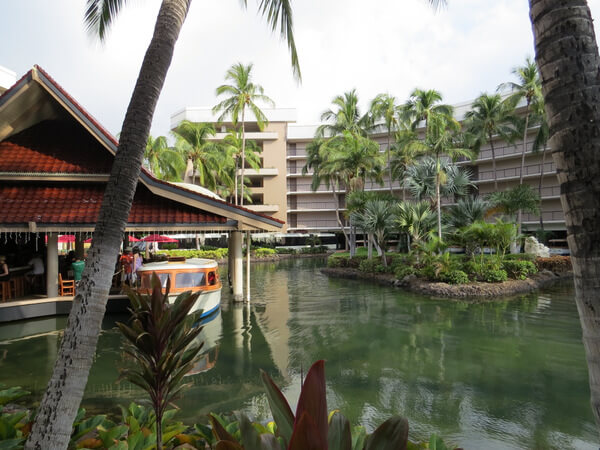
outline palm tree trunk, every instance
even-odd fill
[[[388,169],[389,183],[390,195],[393,195],[393,189],[392,185],[393,181],[392,178],[391,157],[390,153],[391,153],[390,149],[391,141],[391,134],[389,129],[388,127],[387,146],[387,161]]]
[[[336,217],[338,224],[340,227],[345,238],[346,244],[346,246],[348,246],[349,240],[348,234],[346,233],[344,225],[341,220],[340,214],[339,211],[339,201],[337,195],[335,186],[335,182],[333,182],[332,185],[332,189],[334,198],[335,206]]]
[[[241,169],[240,186],[241,190],[240,201],[240,205],[243,206],[244,204],[244,187],[245,153],[245,106],[242,109],[242,154]]]
[[[41,402],[32,431],[25,445],[26,449],[47,450],[66,449],[72,432],[72,425],[81,401],[96,348],[114,268],[114,263],[126,225],[137,184],[154,111],[171,61],[175,44],[192,0],[163,0],[157,19],[153,37],[146,53],[123,124],[118,151],[115,157],[85,268],[71,310],[51,379]]]
[[[239,157],[235,157],[235,173],[234,178],[235,182],[234,189],[235,189],[234,194],[235,205],[238,205],[238,171]]]
[[[542,190],[544,171],[546,152],[546,145],[545,143],[542,152],[542,161],[540,179],[539,177],[538,195],[540,199],[540,207],[539,205],[540,213],[540,218],[539,216],[540,223],[540,227],[543,232],[544,228],[542,209]]]
[[[600,111],[597,107],[597,94],[600,87],[600,61],[591,13],[585,0],[530,0],[530,16],[533,27],[536,52],[536,60],[540,73],[545,104],[551,134],[549,143],[556,166],[561,188],[561,202],[564,211],[574,276],[575,296],[583,333],[583,339],[588,366],[592,409],[598,426],[600,427],[600,298],[598,294],[600,275],[600,193],[598,155],[600,151],[600,142],[597,137],[600,120]]]
[[[519,185],[523,185],[523,177],[526,148],[526,142],[528,126],[529,118],[529,111],[530,99],[527,100],[526,110],[525,127],[523,137],[523,142],[521,160]],[[522,222],[522,209],[519,209],[517,213],[517,232],[519,236],[521,234]]]
[[[367,251],[368,253],[367,259],[372,259],[373,253],[373,245],[372,234],[368,232],[367,236],[368,244],[367,242],[368,249]]]
[[[495,149],[493,143],[493,139],[491,133],[489,133],[488,136],[488,140],[490,144],[492,153],[492,167],[494,179],[494,188],[497,193],[498,188],[497,177],[496,168]]]
[[[440,188],[439,159],[436,159],[436,206],[437,210],[438,232],[438,237],[441,241],[442,238],[441,221],[441,209]]]

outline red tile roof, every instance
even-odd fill
[[[0,185],[0,224],[25,224],[31,221],[45,224],[84,225],[96,223],[106,185],[99,183],[37,183],[13,183]],[[128,221],[129,225],[150,225],[167,224],[176,225],[213,223],[218,224],[226,222],[226,218],[213,214],[161,197],[156,196],[139,183]]]
[[[35,125],[0,142],[0,172],[23,173],[42,173],[109,174],[114,157],[80,125],[72,121],[48,120]]]

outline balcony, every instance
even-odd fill
[[[308,220],[304,221],[300,219],[297,219],[295,224],[291,222],[288,231],[295,230],[339,230],[340,228],[337,220]],[[342,218],[342,223],[346,224]]]
[[[565,218],[564,219],[564,214],[562,210],[553,210],[551,211],[542,211],[542,217],[544,222],[564,222]],[[533,214],[523,214],[522,219],[522,223],[539,223],[539,215]]]
[[[337,205],[333,202],[329,201],[330,202],[292,202],[288,203],[287,208],[288,206],[287,212],[297,212],[320,211],[335,211]],[[344,206],[339,206],[340,211],[345,210]]]
[[[262,168],[258,169],[246,168],[244,170],[244,176],[275,176],[279,175],[278,169],[276,168]],[[238,169],[238,175],[241,175],[241,169]]]
[[[245,135],[246,140],[263,141],[276,140],[279,138],[279,134],[276,132],[246,132]],[[213,136],[207,137],[207,140],[212,141],[224,141],[225,137],[229,135],[229,133],[225,133],[219,132]]]
[[[279,205],[275,204],[254,205],[250,204],[251,205],[243,205],[247,208],[255,212],[264,213],[268,214],[271,213],[275,213],[279,211]]]
[[[517,179],[520,177],[520,167],[521,166],[503,169],[497,169],[496,172],[498,180]],[[541,173],[542,164],[525,165],[523,176],[528,177],[539,176]],[[478,179],[473,182],[477,183],[486,182],[494,180],[494,170],[487,170],[485,171],[479,171]],[[544,164],[544,174],[551,174],[555,173],[556,169],[554,162],[549,162]]]

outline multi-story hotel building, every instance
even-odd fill
[[[344,192],[337,192],[335,198],[333,191],[322,184],[315,192],[311,190],[312,173],[302,174],[302,170],[306,163],[306,147],[313,140],[317,127],[295,124],[296,114],[294,109],[265,109],[265,113],[270,123],[261,133],[252,118],[246,122],[247,138],[255,140],[262,149],[262,168],[257,171],[246,170],[246,174],[250,177],[254,203],[248,207],[286,221],[285,232],[290,233],[318,233],[339,231],[339,226],[335,216],[336,202],[344,212]],[[547,148],[544,157],[541,151],[533,153],[533,143],[538,129],[534,127],[528,130],[523,177],[523,182],[529,184],[537,191],[541,181],[542,214],[545,230],[565,233],[565,223],[559,197],[560,191],[555,165]],[[496,176],[499,190],[505,190],[519,184],[522,149],[522,139],[510,144],[497,137],[494,142],[496,160]],[[490,144],[482,147],[477,160],[459,162],[471,170],[478,195],[485,195],[494,191],[494,179]],[[186,108],[171,117],[171,128],[175,128],[182,120],[217,123],[209,108]],[[533,232],[540,228],[539,215],[524,214],[522,219],[524,232]],[[385,177],[383,186],[368,180],[366,190],[389,190],[388,181]],[[460,121],[470,106],[470,102],[455,106],[455,116]],[[379,143],[382,152],[386,150],[387,139],[384,133],[371,136]],[[223,139],[230,123],[223,123],[214,139]],[[394,193],[400,197],[402,188],[397,180],[393,185]],[[453,199],[444,199],[445,204],[453,203]],[[185,181],[190,181],[190,172]]]

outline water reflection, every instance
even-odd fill
[[[372,428],[394,413],[408,416],[413,438],[423,438],[436,431],[467,448],[595,448],[596,434],[589,405],[589,389],[577,313],[570,287],[561,287],[508,302],[474,304],[436,300],[353,281],[328,279],[319,272],[322,261],[297,260],[254,265],[252,274],[253,306],[230,304],[228,291],[223,293],[223,309],[202,331],[204,358],[187,379],[192,385],[178,402],[183,420],[201,420],[208,411],[227,411],[241,408],[260,420],[268,420],[269,412],[260,381],[259,369],[265,370],[281,385],[292,404],[297,400],[301,375],[316,359],[326,359],[329,408],[341,408],[351,421]],[[20,384],[40,395],[51,372],[63,319],[51,319],[56,322],[25,322],[26,330],[0,327],[0,350],[9,352],[0,364],[5,384]],[[113,322],[124,318],[107,317],[83,405],[97,409],[143,399],[143,393],[126,383],[116,384],[121,356],[119,334]]]

